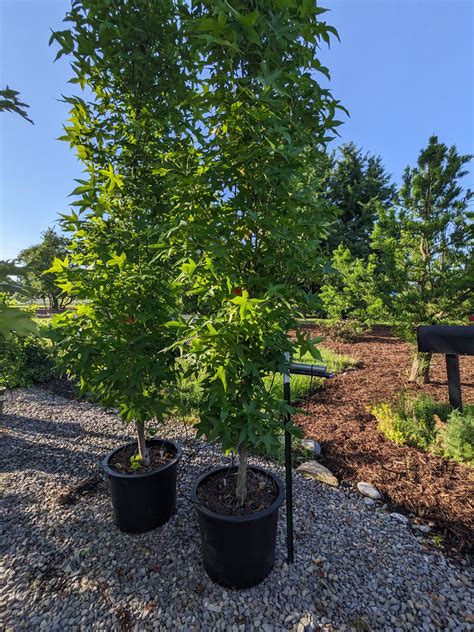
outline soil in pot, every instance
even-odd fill
[[[166,444],[160,445],[148,445],[149,465],[141,465],[139,469],[135,470],[131,468],[131,457],[139,455],[136,445],[128,445],[117,451],[109,461],[109,467],[118,472],[130,474],[141,474],[156,471],[160,469],[175,458],[176,452],[171,450]]]
[[[278,512],[284,500],[285,493],[282,481],[259,467],[250,466],[247,471],[248,496],[243,507],[239,507],[235,497],[237,467],[224,467],[218,468],[202,476],[194,485],[191,497],[198,512],[204,565],[206,571],[212,580],[223,586],[234,588],[248,588],[256,585],[265,579],[274,567]]]
[[[259,470],[248,470],[247,477],[247,497],[243,505],[239,504],[236,498],[237,471],[233,469],[228,470],[221,470],[210,475],[202,482],[197,491],[197,496],[200,502],[210,510],[223,515],[243,516],[256,513],[270,506],[278,497],[279,489],[275,479],[263,471]]]

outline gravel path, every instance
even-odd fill
[[[118,630],[256,630],[337,630],[376,631],[405,630],[469,630],[474,622],[472,575],[467,565],[457,565],[423,544],[422,536],[390,516],[380,506],[370,507],[351,490],[334,489],[295,474],[296,562],[289,569],[284,560],[284,510],[281,514],[276,566],[269,578],[256,588],[243,591],[229,591],[213,584],[202,569],[197,520],[189,499],[190,486],[199,474],[223,461],[217,448],[193,441],[188,427],[180,423],[167,424],[159,434],[182,442],[184,455],[180,470],[177,513],[162,529],[134,537],[120,533],[113,525],[108,495],[97,464],[105,453],[128,438],[119,419],[95,405],[63,399],[40,389],[17,390],[7,404],[3,421],[0,460],[2,475],[2,550],[0,630],[32,630]]]

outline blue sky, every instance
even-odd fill
[[[323,53],[322,58],[331,71],[333,93],[349,109],[351,116],[340,129],[343,143],[351,140],[368,151],[382,155],[386,167],[398,181],[406,164],[413,164],[430,134],[435,133],[446,143],[455,144],[462,153],[474,153],[474,49],[474,0],[327,0],[321,5],[333,9],[326,19],[340,31],[341,43],[334,42],[330,50]],[[53,64],[54,52],[47,46],[51,28],[60,28],[62,19],[69,5],[69,0],[0,0],[0,85],[8,84],[21,92],[22,99],[29,104],[34,127],[13,114],[2,113],[0,117],[0,259],[15,257],[20,249],[39,241],[41,232],[54,223],[59,213],[67,210],[69,192],[74,188],[73,178],[80,176],[80,167],[66,143],[55,140],[61,132],[61,122],[67,118],[67,107],[58,100],[61,94],[70,94],[72,86],[66,82],[70,75],[68,63],[64,58]],[[465,183],[474,186],[474,176],[469,176]]]

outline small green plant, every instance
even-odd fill
[[[443,546],[444,538],[441,534],[434,534],[432,537],[432,541],[435,547],[440,548]]]
[[[388,439],[400,445],[405,444],[405,437],[403,433],[399,428],[398,422],[398,418],[391,404],[384,402],[374,405],[370,408],[370,412],[374,415],[378,423],[378,429]]]
[[[451,411],[448,403],[438,403],[425,395],[414,398],[402,393],[395,404],[381,403],[372,406],[370,410],[377,420],[379,430],[390,440],[400,445],[407,445],[420,448],[431,452],[440,454],[448,458],[474,465],[474,406],[466,405],[462,414],[457,410]]]
[[[137,472],[138,471],[142,468],[143,464],[143,462],[142,458],[139,454],[135,454],[130,457],[130,468],[133,472]]]
[[[474,465],[474,406],[465,406],[463,413],[461,413],[457,410],[452,411],[448,418],[448,422],[440,432],[441,445],[445,455],[453,460],[462,461]]]

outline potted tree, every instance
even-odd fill
[[[173,353],[162,350],[173,342],[166,324],[173,306],[173,290],[162,280],[156,285],[155,270],[146,272],[147,268],[145,261],[132,261],[131,257],[138,254],[130,243],[129,260],[122,254],[102,265],[98,262],[92,269],[90,263],[96,255],[98,244],[93,244],[89,235],[87,254],[83,264],[56,261],[53,267],[61,284],[70,283],[77,300],[89,302],[77,305],[77,309],[54,316],[52,336],[56,343],[61,364],[70,376],[78,380],[81,392],[92,394],[101,405],[116,408],[123,421],[134,424],[136,440],[112,451],[102,463],[110,482],[115,521],[120,530],[131,532],[146,531],[165,523],[174,511],[176,495],[176,470],[182,451],[176,443],[153,437],[157,422],[163,419],[171,400],[176,369]]]
[[[64,97],[72,107],[63,138],[75,149],[85,168],[85,176],[79,180],[71,213],[62,215],[62,229],[70,235],[69,253],[63,261],[56,258],[50,272],[56,272],[59,287],[76,299],[76,309],[54,318],[53,333],[62,366],[79,381],[81,391],[92,393],[99,403],[116,408],[124,422],[135,424],[136,441],[111,452],[104,461],[104,469],[110,479],[115,520],[121,530],[132,532],[148,530],[166,522],[175,507],[176,468],[181,452],[176,443],[150,437],[156,423],[162,420],[172,400],[176,371],[174,351],[169,349],[173,341],[173,331],[164,324],[176,316],[178,305],[166,235],[174,225],[171,196],[177,193],[167,182],[167,165],[187,153],[183,101],[186,90],[182,55],[186,50],[180,39],[174,2],[160,2],[75,0],[65,20],[70,28],[53,33],[51,40],[60,44],[57,58],[66,53],[72,57],[73,82],[86,91],[80,96]]]
[[[249,454],[254,447],[271,453],[278,448],[285,404],[271,395],[265,376],[276,370],[283,370],[284,352],[294,347],[287,335],[287,319],[276,296],[269,293],[265,299],[251,299],[245,289],[240,296],[222,296],[222,306],[208,319],[203,319],[192,327],[191,351],[195,356],[203,381],[203,385],[198,433],[211,441],[219,441],[226,452],[232,451],[238,454],[238,465],[220,467],[206,473],[198,479],[192,490],[192,499],[198,511],[205,568],[212,579],[222,585],[241,588],[255,585],[264,579],[274,565],[278,511],[284,500],[284,486],[278,476],[248,463]]]
[[[310,338],[291,339],[287,332],[296,326],[295,313],[306,297],[301,289],[309,257],[315,270],[324,263],[319,243],[333,211],[312,193],[306,175],[339,122],[335,118],[339,103],[315,80],[314,71],[327,72],[315,56],[320,41],[328,41],[334,29],[318,19],[325,10],[308,1],[277,2],[238,0],[231,3],[199,2],[184,10],[188,41],[200,43],[197,58],[205,72],[198,78],[199,98],[194,105],[202,111],[195,148],[197,156],[194,177],[181,207],[182,221],[173,237],[188,257],[183,263],[181,280],[198,299],[198,310],[203,316],[180,326],[187,329],[182,345],[201,374],[204,390],[197,432],[212,440],[219,441],[225,450],[238,453],[240,464],[211,471],[196,482],[192,494],[199,516],[205,569],[214,580],[226,586],[245,587],[261,582],[273,567],[278,510],[284,499],[283,485],[275,475],[248,464],[248,454],[254,448],[271,452],[277,444],[286,404],[271,395],[267,379],[285,367],[285,352],[293,352],[297,346],[315,351]]]

